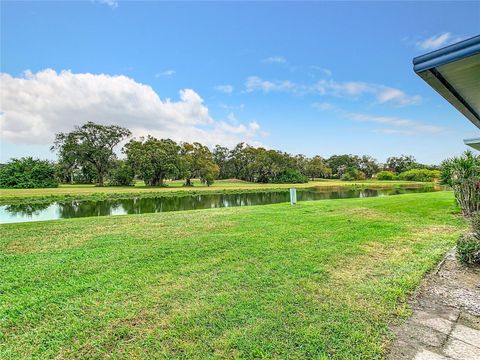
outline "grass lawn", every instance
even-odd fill
[[[466,226],[457,212],[451,191],[372,198],[303,202],[293,207],[286,204],[111,217],[85,218],[47,222],[0,225],[0,358],[142,358],[154,357],[187,358],[382,358],[392,337],[388,326],[410,313],[405,301],[427,271],[433,268]]]
[[[209,191],[216,192],[224,192],[270,190],[287,189],[291,187],[301,188],[312,187],[349,187],[356,186],[374,188],[402,186],[419,186],[432,185],[432,183],[424,183],[405,181],[378,181],[374,180],[356,181],[324,180],[317,180],[302,184],[264,184],[252,183],[236,180],[220,180],[215,182],[212,186],[208,187],[198,181],[193,181],[194,187],[183,187],[184,180],[181,180],[168,182],[166,187],[146,187],[143,182],[138,182],[135,186],[127,187],[97,187],[93,185],[61,185],[57,188],[35,189],[0,189],[0,203],[5,203],[41,200],[53,201],[58,200],[100,199],[118,197],[145,196],[165,196],[181,194],[185,194],[189,192]]]

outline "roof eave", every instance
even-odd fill
[[[414,71],[427,83],[466,117],[476,126],[480,129],[480,114],[473,109],[470,105],[442,75],[437,69],[440,66],[472,56],[480,53],[480,36],[474,37],[446,47],[417,57],[413,59]]]
[[[467,145],[479,151],[480,151],[480,138],[473,138],[471,139],[465,139],[464,142]]]
[[[442,82],[442,77],[435,73],[434,71],[429,70],[417,74],[453,106],[458,110],[473,123],[476,127],[480,128],[480,116],[472,109],[469,106],[463,99],[453,88],[449,88],[449,84],[445,82]]]
[[[414,58],[413,60],[414,70],[417,74],[424,71],[455,61],[457,61],[475,54],[480,53],[480,35],[479,35],[443,48]]]

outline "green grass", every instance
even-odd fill
[[[332,188],[349,187],[388,188],[398,186],[429,186],[433,183],[424,183],[404,181],[378,181],[374,180],[356,181],[324,180],[317,180],[302,184],[264,184],[252,183],[236,180],[224,180],[216,181],[210,188],[197,181],[193,182],[194,187],[183,187],[183,181],[169,181],[166,187],[146,187],[143,182],[137,182],[135,186],[127,187],[97,187],[93,185],[61,185],[57,188],[35,189],[0,189],[0,204],[22,203],[29,202],[45,202],[69,200],[94,200],[120,198],[141,197],[186,195],[203,191],[208,191],[216,193],[226,193],[241,192],[286,190],[291,187],[301,188],[312,187]]]
[[[384,357],[391,337],[389,325],[410,314],[405,301],[424,276],[453,244],[465,225],[454,205],[453,195],[449,191],[374,198],[303,202],[294,207],[285,204],[111,217],[85,218],[47,222],[1,225],[0,233],[0,358],[159,358],[302,358],[371,359]]]

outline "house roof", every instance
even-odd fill
[[[480,129],[480,36],[471,38],[415,58],[413,59],[414,71],[442,96],[448,101],[472,122],[476,126]]]
[[[480,138],[473,138],[471,139],[465,139],[464,142],[467,145],[479,151],[480,151]]]

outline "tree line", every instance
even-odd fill
[[[164,186],[166,180],[175,180],[184,179],[184,186],[192,186],[192,179],[197,179],[209,186],[217,179],[235,179],[260,183],[300,183],[317,178],[335,178],[345,180],[361,180],[371,178],[382,172],[384,176],[391,174],[392,178],[404,172],[419,168],[432,170],[437,167],[419,164],[413,156],[402,155],[398,157],[389,157],[383,165],[372,157],[347,154],[325,158],[318,156],[293,155],[283,151],[254,147],[241,142],[231,149],[218,145],[212,150],[200,143],[176,142],[170,139],[160,139],[150,136],[143,138],[131,138],[131,133],[129,129],[113,125],[109,126],[89,122],[69,132],[56,134],[51,150],[57,153],[58,159],[54,164],[49,164],[54,168],[47,170],[49,162],[43,161],[35,163],[37,168],[42,168],[41,174],[55,177],[59,182],[70,183],[95,183],[99,186],[110,185],[133,185],[135,179],[143,180],[147,186]],[[35,181],[22,179],[22,185],[15,185],[15,178],[20,170],[35,177],[32,171],[35,160],[29,158],[15,159],[0,169],[0,187],[35,187]],[[121,152],[125,159],[118,159],[114,149],[124,142]],[[53,184],[42,180],[42,186]]]

